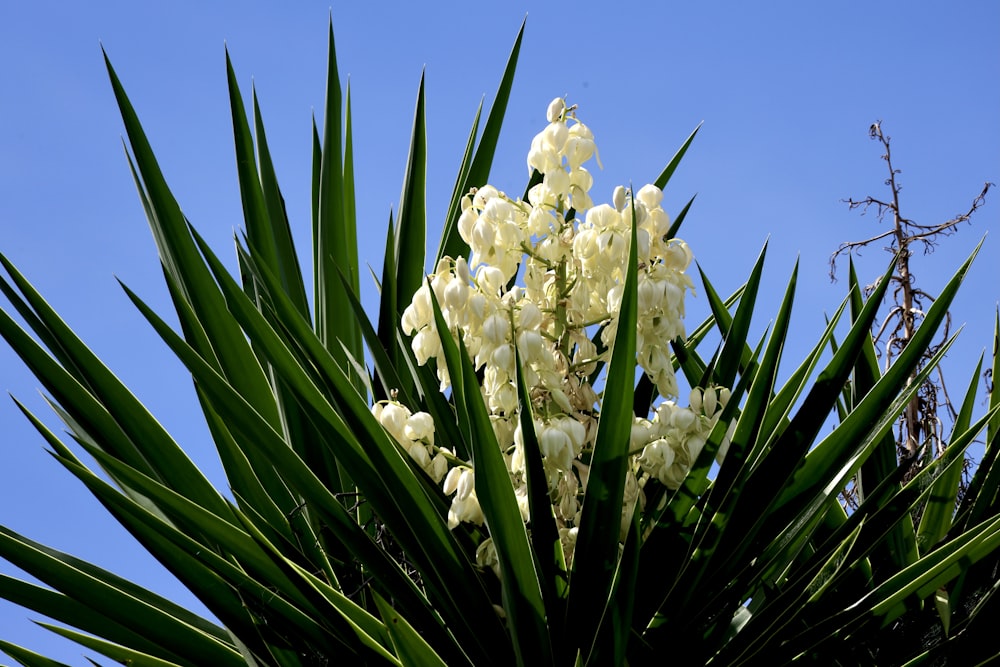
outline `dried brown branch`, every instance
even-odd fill
[[[885,250],[894,254],[898,259],[889,292],[893,305],[873,330],[873,341],[886,370],[908,344],[924,317],[927,304],[934,303],[934,296],[918,286],[910,264],[914,245],[922,245],[924,254],[932,253],[941,238],[954,234],[962,223],[970,222],[973,214],[985,204],[986,195],[993,184],[988,181],[966,210],[941,223],[921,224],[903,215],[900,203],[901,185],[898,178],[901,172],[893,165],[890,137],[883,132],[880,120],[870,126],[869,137],[880,144],[888,173],[885,183],[889,191],[890,198],[868,197],[844,200],[850,210],[858,210],[863,215],[872,210],[880,222],[891,222],[891,228],[862,240],[843,242],[830,258],[830,277],[835,280],[836,262],[841,256],[854,254],[869,246],[888,240]],[[904,410],[897,426],[897,442],[899,465],[906,469],[906,478],[915,475],[921,468],[921,462],[940,455],[946,446],[945,437],[946,423],[953,423],[956,415],[947,391],[942,370],[939,366],[933,379],[925,380]],[[947,341],[951,331],[951,317],[947,314],[937,340],[930,345],[910,377],[914,383],[921,369]],[[856,490],[852,487],[842,495],[848,507],[857,502]],[[870,296],[872,285],[865,290]]]

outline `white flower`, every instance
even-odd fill
[[[448,527],[453,530],[460,522],[467,522],[482,525],[485,520],[482,510],[475,492],[475,481],[474,472],[471,468],[461,467],[455,467],[450,470],[444,481],[443,489],[446,494],[455,493],[448,515]]]
[[[390,402],[385,404],[377,404],[375,414],[381,424],[397,441],[402,442],[407,439],[404,431],[407,421],[410,416],[409,410],[400,404],[394,402]]]
[[[433,320],[433,314],[430,297],[430,292],[426,282],[417,289],[410,303],[404,311],[401,320],[403,331],[408,335],[428,325]]]
[[[510,325],[505,312],[497,312],[486,319],[483,324],[483,334],[485,341],[490,344],[491,350],[507,342],[509,337],[510,329]]]
[[[468,304],[471,292],[469,285],[459,280],[452,280],[448,284],[444,292],[443,306],[446,311],[454,312],[464,310]]]
[[[433,420],[430,414],[421,411],[421,412],[414,413],[407,418],[403,430],[404,436],[413,441],[420,441],[430,445],[434,445],[434,434],[435,430]]]
[[[581,165],[592,157],[595,153],[596,149],[592,132],[582,123],[578,122],[569,128],[569,135],[565,142],[565,146],[564,153],[571,170],[579,169]]]
[[[659,207],[663,197],[663,193],[661,189],[651,184],[647,184],[640,189],[635,195],[635,199],[643,204],[647,210],[652,210]]]
[[[426,470],[431,465],[431,459],[427,451],[427,448],[420,444],[413,444],[407,449],[410,456],[422,469]]]
[[[411,347],[416,357],[418,364],[423,365],[430,359],[435,358],[440,355],[442,350],[440,339],[434,329],[428,327],[421,330],[416,334],[411,342]]]
[[[568,569],[571,569],[575,553],[575,549],[578,533],[578,527],[571,528],[559,528],[559,536],[565,562]]]
[[[539,437],[539,445],[543,456],[553,463],[559,470],[567,470],[571,469],[574,454],[572,441],[566,433],[560,429],[550,426],[543,430]]]
[[[666,439],[660,438],[648,444],[643,450],[638,460],[640,466],[642,470],[670,487],[667,481],[670,477],[670,470],[674,462],[675,454]]]
[[[579,488],[579,482],[571,470],[561,474],[557,488],[558,505],[557,506],[557,515],[565,521],[572,521],[579,510],[578,494]]]
[[[438,452],[431,460],[429,466],[424,468],[435,483],[441,483],[448,471],[448,455],[453,455],[450,450],[442,448]]]
[[[490,567],[498,579],[502,578],[499,558],[492,538],[486,538],[478,547],[476,553],[476,563],[481,567]]]

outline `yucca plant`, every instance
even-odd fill
[[[157,559],[205,603],[214,618],[203,618],[105,570],[0,527],[0,555],[49,586],[0,576],[0,595],[60,622],[45,627],[112,660],[134,665],[505,664],[913,664],[958,650],[984,661],[997,652],[981,639],[995,602],[1000,477],[997,393],[986,414],[974,419],[977,368],[945,455],[903,485],[890,428],[918,385],[909,378],[973,260],[965,262],[940,294],[912,341],[885,374],[876,365],[870,332],[887,280],[865,301],[852,274],[850,292],[809,354],[779,381],[796,283],[795,270],[766,336],[749,340],[763,267],[763,251],[747,281],[725,299],[700,275],[712,316],[685,333],[681,321],[690,253],[676,235],[691,203],[670,220],[659,205],[662,192],[694,138],[693,132],[649,187],[617,190],[610,205],[592,206],[584,163],[594,151],[593,136],[561,98],[554,101],[528,158],[534,170],[522,197],[510,197],[486,184],[519,53],[519,33],[486,122],[476,112],[430,277],[426,274],[424,196],[427,146],[421,85],[399,212],[389,223],[376,315],[361,307],[349,93],[342,96],[331,27],[325,118],[314,131],[312,289],[306,288],[255,97],[249,118],[231,64],[226,61],[246,235],[237,242],[239,276],[232,276],[181,213],[110,61],[107,66],[130,144],[129,160],[181,327],[175,331],[126,286],[127,294],[189,371],[230,487],[216,490],[145,408],[84,345],[5,256],[2,290],[34,337],[2,311],[0,332],[45,386],[74,446],[21,406],[53,453]],[[953,510],[963,451],[975,438],[986,438],[986,455],[956,514]],[[57,664],[26,647],[0,641],[0,648],[25,666]],[[858,475],[861,504],[849,515],[838,502],[838,493]],[[689,406],[674,403],[682,384],[690,389]],[[910,509],[926,503],[916,527]],[[101,475],[77,456],[91,456]]]

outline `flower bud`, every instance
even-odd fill
[[[636,418],[632,423],[632,428],[629,434],[629,448],[634,450],[645,446],[649,441],[652,430],[652,426],[647,419],[642,419]]]
[[[698,387],[694,387],[691,391],[689,399],[689,405],[691,409],[697,413],[702,412],[702,389]]]
[[[496,391],[489,397],[489,406],[491,410],[496,413],[513,414],[517,408],[517,393],[516,389],[512,383],[508,382],[498,387]]]
[[[693,465],[704,446],[706,442],[705,438],[697,435],[692,435],[684,442],[687,449],[690,463]]]
[[[478,254],[488,254],[489,250],[495,245],[495,229],[484,216],[480,216],[475,222],[472,228],[472,238],[469,244],[474,252]]]
[[[655,281],[647,278],[641,279],[637,287],[638,305],[638,309],[640,313],[646,312],[654,309],[658,307],[661,293]]]
[[[458,480],[456,490],[456,498],[460,500],[465,500],[475,491],[475,475],[473,470],[468,468],[462,468],[461,475]]]
[[[485,315],[486,305],[486,299],[481,293],[474,293],[470,299],[468,306],[470,318],[477,322],[477,323],[482,321]]]
[[[478,189],[475,194],[473,200],[473,207],[481,210],[485,208],[488,201],[499,195],[497,189],[489,184]]]
[[[553,150],[558,156],[558,152],[562,149],[568,138],[570,133],[564,122],[551,122],[540,134],[542,145]],[[554,166],[558,167],[561,161],[556,155],[556,161]],[[544,171],[550,171],[550,168]]]
[[[572,130],[568,139],[567,139],[563,148],[563,152],[566,156],[567,162],[571,170],[575,170],[581,167],[581,165],[592,157],[595,151],[595,147],[594,142],[590,139],[578,136],[573,136]]]
[[[478,217],[477,211],[470,206],[464,209],[459,218],[458,223],[458,230],[461,237],[465,243],[471,246],[472,242],[472,233],[473,227]]]
[[[461,479],[463,468],[459,467],[454,467],[447,472],[442,488],[444,494],[449,495],[455,492],[457,488],[459,479]]]
[[[719,403],[722,408],[725,408],[729,401],[731,397],[731,391],[727,388],[723,387],[718,389],[719,399]]]
[[[624,210],[626,202],[627,192],[626,188],[620,184],[614,189],[613,196],[613,204],[616,211],[621,212]]]
[[[546,116],[547,120],[551,123],[560,120],[566,107],[564,98],[555,98],[550,103],[547,109]]]
[[[468,264],[464,257],[459,257],[455,262],[455,274],[462,283],[467,285],[471,283],[471,276]]]
[[[714,414],[717,404],[716,388],[710,387],[704,390],[703,400],[704,414],[710,417]]]

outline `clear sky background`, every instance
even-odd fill
[[[544,126],[546,104],[564,94],[595,133],[604,169],[596,173],[595,202],[608,201],[614,185],[652,181],[697,123],[705,124],[667,192],[667,209],[675,213],[694,192],[699,194],[681,233],[719,290],[728,293],[744,280],[765,240],[770,239],[760,331],[767,325],[797,257],[802,263],[788,362],[797,364],[845,293],[846,272],[835,285],[828,278],[828,258],[840,243],[881,232],[874,214],[860,217],[840,201],[846,197],[887,196],[879,147],[866,133],[877,118],[892,138],[906,216],[931,225],[965,210],[986,181],[1000,182],[1000,4],[994,2],[766,3],[334,2],[267,3],[0,2],[0,247],[88,343],[155,413],[198,464],[223,483],[188,377],[115,284],[116,276],[165,314],[170,308],[152,241],[122,153],[120,120],[100,56],[103,43],[132,100],[187,218],[229,259],[234,231],[242,225],[225,79],[223,44],[228,45],[245,97],[256,83],[275,161],[301,252],[308,251],[311,116],[323,112],[328,17],[332,13],[341,71],[350,77],[354,105],[361,259],[379,267],[386,220],[399,198],[419,76],[425,66],[429,146],[428,219],[432,253],[476,105],[484,94],[489,103],[524,15],[527,27],[506,125],[490,181],[502,189],[520,193],[526,181],[525,155],[532,136]],[[44,450],[42,442],[10,401],[0,402],[0,524],[101,565],[185,603],[192,597],[136,545]],[[933,255],[916,257],[912,267],[919,285],[934,294],[985,234],[985,246],[952,311],[956,324],[967,323],[960,343],[946,360],[953,396],[966,386],[978,355],[989,346],[1000,289],[1000,192],[994,192],[981,212]],[[83,650],[31,625],[28,611],[0,601],[0,636],[73,664],[84,664]],[[49,418],[35,381],[7,347],[0,347],[0,385]],[[880,274],[890,257],[875,246],[859,260],[864,280]],[[698,323],[708,310],[704,298],[689,300],[689,323]],[[18,572],[0,561],[0,572]]]

